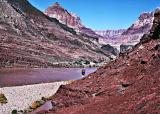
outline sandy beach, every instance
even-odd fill
[[[55,94],[61,84],[62,85],[69,83],[67,82],[57,82],[53,83],[38,84],[32,85],[20,86],[12,87],[8,87],[0,88],[0,93],[6,94],[5,95],[8,100],[8,103],[3,105],[0,105],[0,114],[11,114],[11,111],[14,110],[23,110],[29,107],[33,102],[42,98],[43,97],[48,97],[54,94]]]

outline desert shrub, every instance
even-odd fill
[[[0,104],[6,104],[7,103],[7,99],[4,94],[0,93]]]
[[[30,105],[31,109],[35,109],[39,107],[45,103],[45,102],[46,101],[41,100],[33,102],[31,106]]]
[[[12,110],[12,114],[18,114],[18,111],[16,110]]]
[[[86,60],[85,63],[86,64],[90,64],[90,61]]]

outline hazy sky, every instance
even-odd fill
[[[136,21],[138,17],[142,12],[146,12],[153,11],[155,8],[160,7],[160,0],[29,0],[32,5],[33,5],[42,11],[44,11],[47,7],[52,5],[56,2],[58,2],[66,9],[71,12],[76,13],[79,17],[80,15],[83,24],[90,28],[98,30],[113,29],[127,28],[128,27],[134,22]]]

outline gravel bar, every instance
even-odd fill
[[[61,85],[67,84],[69,82],[55,82],[53,83],[36,84],[32,85],[19,86],[13,87],[6,87],[0,88],[0,93],[1,93],[5,94],[6,98],[7,98],[8,102],[7,104],[0,105],[0,114],[11,114],[11,111],[14,110],[23,110],[29,107],[33,102],[42,98],[43,97],[48,97],[55,94],[58,89],[60,86]]]

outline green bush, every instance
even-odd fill
[[[86,65],[91,63],[89,62],[91,61],[86,60],[85,63]]]
[[[12,114],[18,114],[18,111],[16,110],[12,110]]]

